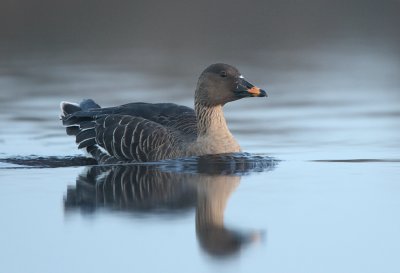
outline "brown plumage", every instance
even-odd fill
[[[224,64],[213,64],[204,70],[199,78],[195,94],[195,109],[170,103],[160,103],[156,104],[144,103],[132,103],[110,108],[102,108],[91,100],[84,100],[79,105],[65,102],[61,103],[63,125],[66,126],[67,134],[76,136],[77,148],[84,148],[97,160],[101,163],[132,162],[144,162],[198,155],[240,152],[240,147],[228,129],[223,113],[222,107],[225,103],[247,97],[266,97],[266,92],[252,85],[243,78],[237,69],[232,66]]]

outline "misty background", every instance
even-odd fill
[[[292,0],[288,1],[176,1],[109,1],[99,0],[77,1],[48,1],[7,0],[1,2],[0,17],[0,27],[2,50],[7,50],[8,45],[12,51],[22,49],[69,49],[79,47],[95,48],[114,47],[120,48],[133,47],[179,50],[189,48],[203,53],[207,51],[227,52],[271,48],[297,48],[312,47],[327,43],[337,43],[344,40],[350,40],[356,43],[372,43],[385,44],[390,47],[399,47],[400,1],[394,0],[377,1],[369,0],[335,1],[321,0],[299,1]]]
[[[121,1],[88,0],[84,1],[61,1],[41,0],[37,1],[17,0],[5,0],[0,3],[0,37],[2,54],[7,54],[33,50],[72,50],[78,48],[89,52],[93,49],[111,49],[142,48],[162,51],[168,54],[175,54],[176,58],[189,59],[191,54],[211,56],[219,56],[244,55],[252,50],[313,48],[323,45],[370,45],[382,50],[398,50],[400,46],[399,26],[400,22],[400,1],[394,0],[377,1],[369,0],[336,1],[320,0],[300,1],[296,0],[280,1],[262,1],[258,0],[240,1]]]

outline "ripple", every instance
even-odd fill
[[[400,161],[400,159],[329,159],[325,160],[311,160],[311,162],[315,162],[332,163],[399,163]]]
[[[163,172],[196,173],[201,173],[213,175],[244,175],[251,172],[260,172],[272,170],[277,166],[279,160],[264,155],[244,153],[233,153],[229,154],[209,155],[160,161],[156,162],[133,163],[119,164],[112,164],[108,166],[120,165],[124,166],[135,165],[140,165],[151,166]],[[81,166],[98,165],[95,159],[82,156],[66,156],[62,157],[56,156],[50,156],[46,157],[33,155],[25,157],[18,157],[1,158],[0,162],[10,164],[8,165],[0,166],[0,169],[8,168],[49,168],[70,167]],[[105,167],[108,165],[100,165]]]
[[[13,164],[6,167],[0,166],[0,169],[8,168],[52,168],[65,167],[84,166],[91,165],[95,165],[98,163],[94,159],[82,156],[66,156],[62,157],[56,156],[50,156],[46,157],[31,155],[33,156],[22,157],[16,156],[18,157],[1,158],[0,162],[4,163]]]

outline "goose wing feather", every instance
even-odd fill
[[[183,136],[183,137],[192,139],[197,136],[197,129],[195,111],[191,108],[171,103],[154,103],[156,104],[138,102],[136,103],[131,103],[115,107],[89,109],[75,112],[63,118],[63,124],[66,126],[70,126],[75,124],[90,123],[92,120],[112,115],[120,115],[138,117],[151,121],[180,132]]]
[[[90,128],[87,122],[85,130],[81,130],[76,136],[76,140],[80,148],[85,148],[96,144],[103,148],[110,155],[120,160],[141,162],[148,161],[156,161],[162,158],[167,158],[172,156],[176,156],[179,151],[180,139],[175,132],[157,123],[143,118],[126,115],[117,115],[111,114],[95,119]]]

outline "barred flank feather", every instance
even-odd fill
[[[138,162],[153,161],[185,155],[181,152],[182,141],[188,139],[195,140],[197,135],[196,119],[193,109],[168,103],[160,104],[132,103],[118,107],[102,108],[91,100],[86,100],[79,105],[63,102],[61,106],[63,115],[62,120],[68,135],[75,135],[78,148],[84,148],[97,160],[102,163],[130,162],[131,161]]]

